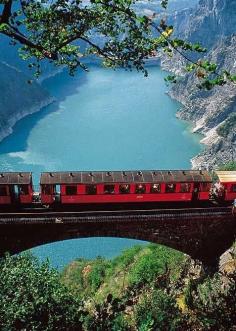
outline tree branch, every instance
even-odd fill
[[[2,13],[2,15],[0,17],[0,23],[8,23],[9,21],[10,16],[11,18],[11,14],[12,4],[13,0],[7,0],[7,1],[4,6]]]
[[[103,51],[101,48],[86,38],[81,36],[78,38],[86,42],[91,46],[97,49],[98,53],[111,61],[115,63],[115,60],[109,56],[109,55],[104,52]]]
[[[38,50],[43,56],[51,60],[57,60],[58,58],[57,54],[55,53],[51,53],[45,49],[41,46],[32,42],[26,37],[22,34],[19,34],[15,32],[7,30],[6,30],[3,32],[0,31],[0,33],[4,34],[11,38],[16,40],[22,44],[34,49]],[[9,27],[11,28],[10,25]]]

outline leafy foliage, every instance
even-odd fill
[[[181,320],[181,313],[179,309],[173,296],[167,294],[165,290],[161,289],[155,290],[150,293],[145,293],[141,297],[138,303],[135,307],[135,312],[134,312],[136,324],[138,329],[143,331],[154,330],[158,331],[161,330],[184,330],[184,324]]]
[[[117,298],[113,298],[113,297],[110,293],[102,304],[97,304],[94,306],[92,314],[88,315],[84,318],[83,323],[85,330],[92,331],[109,331],[113,330],[116,331],[121,330],[125,330],[129,327],[123,317],[123,313],[126,307],[121,300]]]
[[[167,270],[167,266],[169,268],[173,268],[172,277],[175,277],[179,271],[178,264],[179,261],[180,265],[183,260],[183,255],[175,251],[168,252],[170,251],[165,248],[166,247],[154,245],[149,245],[148,248],[150,248],[143,253],[132,266],[132,268],[129,273],[129,285],[136,287],[144,286],[146,283],[150,283],[155,282],[159,275],[164,274]]]
[[[136,258],[137,258],[138,253],[142,250],[142,247],[137,245],[135,246],[134,246],[129,249],[123,251],[118,257],[114,258],[111,262],[111,273],[114,272],[115,268],[117,267],[126,269],[128,266],[134,263]]]
[[[0,329],[3,331],[25,330],[34,331],[39,330],[50,331],[58,330],[73,331],[82,329],[80,320],[81,314],[80,303],[69,293],[67,288],[60,283],[58,273],[50,268],[47,262],[40,265],[38,261],[31,256],[21,256],[11,257],[7,255],[5,258],[0,261],[0,298],[1,302],[0,309]]]
[[[192,322],[194,328],[198,328],[201,330],[233,330],[236,324],[236,318],[235,314],[236,304],[236,272],[235,269],[233,273],[224,278],[221,274],[217,274],[212,278],[207,278],[204,282],[199,284],[196,288],[189,290],[189,299],[191,302],[191,308]]]
[[[78,295],[77,291],[71,291],[72,286],[68,288],[63,285],[57,272],[49,268],[48,262],[41,264],[31,256],[6,257],[0,261],[0,297],[1,301],[0,312],[0,329],[4,331],[14,330],[31,331],[78,330],[91,331],[131,331],[135,330],[144,331],[188,330],[199,331],[224,331],[233,330],[236,324],[235,311],[236,303],[236,262],[234,254],[232,259],[235,263],[229,274],[219,272],[214,275],[205,273],[196,275],[192,266],[192,262],[173,250],[155,245],[149,245],[145,247],[136,247],[126,251],[120,256],[111,261],[107,261],[101,258],[93,260],[86,260],[80,259],[74,262],[62,273],[62,281],[70,285],[74,284],[74,288],[84,290],[83,295]],[[109,293],[101,301],[96,294],[107,290],[105,284],[110,281],[116,286],[115,278],[123,278],[124,272],[128,275],[127,279],[136,279],[127,284],[125,290],[116,295]],[[95,275],[95,269],[98,274],[98,279]],[[148,274],[143,276],[139,271]],[[83,282],[82,286],[77,283]],[[142,270],[143,266],[148,268]]]
[[[53,1],[43,0],[26,0],[22,1],[2,0],[0,4],[0,33],[9,37],[12,45],[21,44],[20,55],[24,60],[30,60],[29,67],[34,70],[36,77],[41,74],[40,61],[46,59],[58,66],[67,66],[71,75],[78,67],[88,70],[82,59],[87,56],[97,56],[101,58],[105,66],[114,68],[121,67],[127,70],[137,69],[147,75],[148,73],[145,67],[145,60],[153,56],[158,52],[162,51],[171,57],[174,51],[182,55],[190,64],[187,69],[194,70],[199,78],[205,80],[198,87],[209,89],[216,85],[223,85],[226,81],[236,83],[236,77],[227,72],[217,73],[217,66],[206,62],[194,63],[187,57],[185,52],[194,52],[203,53],[207,50],[198,43],[192,44],[186,41],[173,37],[174,27],[167,24],[166,20],[155,13],[153,17],[137,14],[135,9],[140,0],[92,0],[88,3],[81,0],[57,0]],[[168,4],[168,0],[164,0],[159,3],[165,10]],[[170,76],[165,80],[174,84],[177,80]]]
[[[236,170],[236,161],[232,161],[230,162],[229,162],[225,164],[220,166],[219,169],[220,170],[231,171]]]
[[[104,259],[100,258],[97,258],[93,264],[91,270],[88,275],[88,285],[90,286],[92,293],[94,290],[94,292],[99,288],[103,281],[105,277],[105,275],[107,263]]]

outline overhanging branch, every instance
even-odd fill
[[[2,14],[0,17],[0,23],[8,23],[9,21],[10,16],[11,18],[11,14],[12,4],[13,0],[8,0],[5,4],[3,9]]]

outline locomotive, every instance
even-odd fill
[[[32,175],[30,172],[4,172],[0,173],[0,206],[7,206],[10,208],[16,206],[22,207],[27,206],[33,207],[37,205],[50,207],[72,205],[82,205],[134,203],[139,203],[186,202],[192,203],[209,202],[214,198],[219,203],[231,203],[236,197],[236,171],[216,171],[214,176],[207,171],[201,170],[140,170],[138,171],[98,171],[50,172],[41,173],[40,184],[40,188],[37,193],[34,189]],[[215,174],[217,178],[215,181]]]

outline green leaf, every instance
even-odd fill
[[[168,0],[162,0],[161,2],[161,6],[165,9],[167,9],[168,4]]]
[[[163,79],[168,83],[176,83],[177,81],[177,76],[175,75],[169,75]]]

